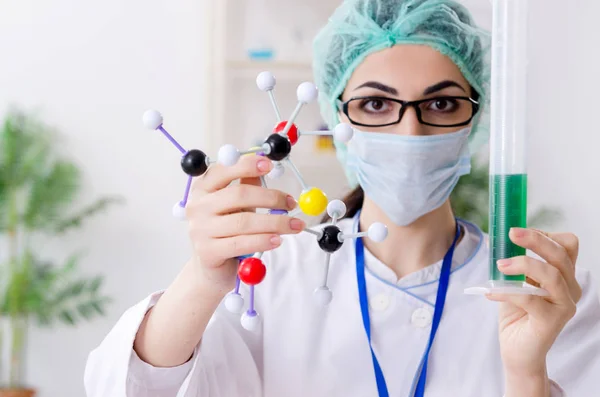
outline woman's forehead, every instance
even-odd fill
[[[370,54],[354,71],[345,89],[352,91],[367,81],[375,80],[396,89],[400,95],[415,95],[422,92],[426,88],[445,80],[454,81],[467,90],[469,85],[457,66],[450,59],[431,47],[423,45],[399,45]]]

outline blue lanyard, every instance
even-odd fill
[[[454,240],[444,257],[441,272],[438,288],[432,324],[429,340],[423,358],[422,364],[420,368],[419,378],[415,390],[414,397],[423,397],[424,395],[427,372],[428,357],[440,322],[444,306],[449,283],[453,255],[456,244],[460,235],[460,231],[458,223],[456,221],[456,232]],[[389,394],[384,376],[382,370],[372,347],[371,338],[371,328],[369,314],[365,274],[364,246],[361,238],[355,238],[356,271],[360,304],[363,323],[371,352],[378,392],[379,397],[389,397]],[[356,218],[357,224],[359,215]]]

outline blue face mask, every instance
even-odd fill
[[[440,207],[449,197],[461,176],[471,172],[471,158],[468,146],[470,127],[457,132],[430,136],[407,136],[392,134],[356,131],[352,139],[348,144],[347,163],[348,170],[355,175],[366,196],[378,205],[395,224],[401,226],[409,225],[422,216]]]

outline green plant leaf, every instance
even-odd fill
[[[91,304],[90,302],[85,302],[77,305],[77,310],[78,312],[84,319],[89,320],[93,317],[94,313],[93,314],[94,309]]]
[[[64,265],[60,270],[60,273],[62,277],[66,277],[76,271],[78,263],[80,259],[83,254],[81,252],[72,255],[68,258]]]
[[[64,305],[70,299],[77,297],[78,283],[77,281],[69,281],[66,285],[59,289],[52,300],[52,305],[59,306]]]
[[[45,327],[49,327],[53,324],[53,320],[52,315],[49,311],[45,310],[38,310],[32,314],[37,322],[39,326]]]
[[[70,311],[66,310],[62,310],[59,314],[58,316],[61,321],[68,325],[72,326],[76,324],[76,321],[73,315]]]
[[[88,291],[93,294],[96,294],[102,285],[104,281],[104,277],[101,275],[99,275],[94,278],[91,281],[88,285]]]
[[[76,281],[71,285],[71,289],[70,293],[71,297],[77,297],[81,295],[84,291],[86,286],[86,280],[79,280],[77,281]]]
[[[62,216],[62,212],[73,200],[79,188],[79,171],[74,164],[62,161],[56,161],[47,174],[36,177],[31,180],[31,186],[23,219],[24,226],[30,230],[40,229],[45,230],[51,229],[58,221]]]
[[[110,303],[110,299],[106,297],[102,297],[100,298],[96,297],[92,297],[88,300],[82,302],[77,305],[77,309],[80,314],[87,320],[91,319],[96,315],[105,315],[105,308],[108,303]]]
[[[104,315],[104,307],[110,300],[99,295],[103,279],[101,275],[90,277],[78,277],[75,271],[80,255],[76,254],[70,256],[62,267],[54,267],[47,271],[47,264],[39,265],[38,268],[45,269],[37,273],[50,275],[46,280],[52,281],[44,290],[43,300],[38,308],[36,307],[35,315],[40,326],[48,326],[53,324],[52,318],[56,318],[63,323],[70,324],[71,318],[75,324],[81,319],[89,320],[98,314]]]
[[[105,315],[104,304],[106,303],[102,301],[95,301],[91,303],[91,304],[95,311],[100,315]]]
[[[8,227],[8,191],[7,182],[3,171],[0,164],[0,234],[4,234]]]
[[[0,147],[1,151],[0,160],[1,167],[4,171],[5,180],[12,189],[20,188],[33,176],[44,171],[51,152],[51,146],[56,138],[53,130],[48,126],[40,122],[37,118],[13,108],[7,115],[0,136]]]
[[[105,197],[107,198],[102,198],[93,203],[77,213],[78,214],[73,215],[68,218],[58,221],[53,231],[56,233],[64,233],[74,228],[80,227],[84,220],[104,211],[111,205],[123,203],[123,199],[119,197]]]

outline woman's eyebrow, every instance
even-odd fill
[[[429,95],[450,87],[456,87],[460,89],[466,93],[465,89],[459,84],[457,82],[449,80],[446,80],[429,87],[424,90],[423,95]]]
[[[353,90],[355,91],[361,88],[368,87],[376,89],[387,93],[396,96],[398,95],[398,91],[394,88],[386,85],[382,83],[375,81],[369,81],[364,83]]]
[[[461,85],[454,81],[449,80],[445,80],[429,87],[424,90],[423,95],[429,95],[450,87],[456,87],[460,89],[466,93],[465,89]],[[394,88],[379,82],[375,81],[368,81],[355,88],[354,92],[359,89],[367,87],[376,89],[389,94],[396,96],[398,95],[398,91]]]

